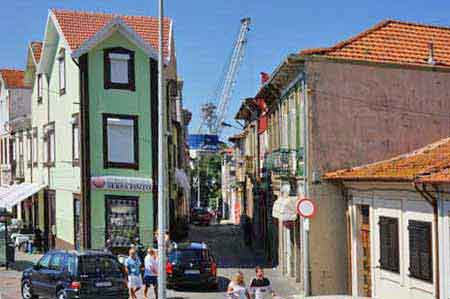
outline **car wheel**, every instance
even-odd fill
[[[32,294],[32,290],[31,285],[29,281],[24,281],[22,285],[21,291],[22,293],[22,298],[25,299],[36,299],[39,297],[37,296]]]
[[[67,299],[67,296],[65,291],[63,290],[59,290],[61,291],[58,291],[57,295],[57,299]]]
[[[214,290],[214,291],[219,289],[219,285],[218,282],[215,282],[211,284],[209,288],[211,289],[209,290]]]

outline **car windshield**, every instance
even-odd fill
[[[118,261],[112,257],[108,256],[84,256],[80,258],[80,274],[96,274],[100,273],[104,274],[109,273],[114,274],[121,273],[121,267]]]
[[[178,250],[176,251],[172,251],[169,255],[169,261],[172,262],[179,262],[181,263],[194,261],[198,261],[202,259],[202,250]]]

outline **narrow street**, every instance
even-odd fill
[[[191,226],[189,240],[198,242],[205,241],[210,247],[219,265],[219,289],[215,291],[196,289],[168,290],[168,299],[209,299],[226,298],[226,288],[230,279],[239,269],[244,273],[247,284],[254,275],[254,267],[257,265],[264,265],[262,259],[257,257],[252,251],[243,244],[242,237],[239,227],[231,225],[212,225],[207,227],[201,226]],[[34,258],[28,255],[19,254],[18,258],[20,259],[15,270],[6,271],[2,269],[0,272],[0,299],[16,299],[21,297],[20,292],[20,280],[21,274],[20,270],[31,265]],[[266,276],[270,279],[277,294],[282,297],[291,299],[291,296],[296,294],[294,287],[287,282],[280,274],[271,268],[265,268]],[[143,298],[142,290],[140,291],[139,298]]]

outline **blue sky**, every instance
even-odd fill
[[[450,1],[388,0],[367,1],[363,0],[336,1],[270,0],[166,0],[166,14],[174,19],[174,25],[179,72],[185,83],[184,94],[185,104],[194,114],[191,131],[195,131],[198,125],[199,107],[212,93],[237,34],[240,19],[245,16],[252,17],[252,29],[249,36],[248,48],[228,113],[229,121],[235,113],[241,98],[254,95],[259,86],[259,72],[264,71],[270,73],[283,57],[304,48],[328,46],[368,28],[380,21],[388,18],[439,25],[450,26]],[[64,1],[38,0],[2,0],[0,12],[0,67],[24,68],[26,54],[26,45],[28,41],[42,39],[48,8],[63,8],[90,11],[145,15],[157,15],[157,1],[153,0],[68,0]],[[226,135],[233,133],[226,130]]]

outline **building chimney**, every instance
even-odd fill
[[[434,46],[433,41],[430,41],[429,44],[429,51],[428,55],[429,53],[428,60],[428,64],[433,65],[437,64],[436,63],[434,55]]]

